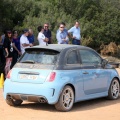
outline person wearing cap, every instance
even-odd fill
[[[20,37],[20,41],[21,53],[23,54],[25,52],[25,48],[32,47],[34,45],[30,43],[27,37],[29,34],[29,30],[28,29],[24,29],[23,31],[23,35]]]

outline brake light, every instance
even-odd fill
[[[11,74],[12,70],[10,70],[7,75],[6,78],[10,79],[11,78]]]
[[[56,76],[56,72],[51,72],[47,79],[48,82],[53,82],[54,81]]]

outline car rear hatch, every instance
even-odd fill
[[[15,82],[19,82],[32,83],[39,83],[41,84],[45,82],[47,77],[48,77],[48,76],[53,70],[57,62],[58,56],[59,56],[59,52],[54,50],[42,49],[27,49],[25,53],[20,59],[17,64],[16,64],[12,70],[11,75],[11,80]]]

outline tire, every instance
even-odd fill
[[[109,86],[108,97],[107,98],[111,100],[115,100],[118,99],[119,95],[120,87],[119,81],[115,78],[114,78],[111,83],[110,88]]]
[[[58,101],[55,105],[55,107],[57,110],[66,112],[70,110],[71,110],[72,107],[74,103],[74,94],[73,90],[70,86],[66,85],[68,86],[65,86],[60,96]]]
[[[16,100],[9,96],[7,96],[6,101],[7,104],[11,106],[20,106],[21,105],[23,101],[21,100]]]

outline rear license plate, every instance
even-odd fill
[[[20,74],[19,77],[21,79],[25,79],[36,80],[38,77],[38,75],[32,75],[24,74]]]

